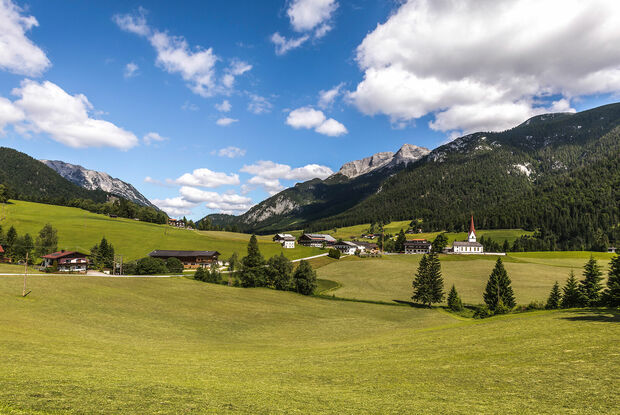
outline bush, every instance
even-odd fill
[[[133,262],[124,263],[122,267],[122,271],[123,275],[132,275],[136,274],[137,263],[135,261],[131,261]]]
[[[168,270],[170,273],[179,274],[183,273],[184,268],[183,264],[179,259],[172,257],[173,258],[169,258],[166,262],[166,266]]]
[[[165,262],[161,258],[146,257],[138,260],[136,266],[136,275],[143,275],[164,274],[168,272]]]
[[[328,254],[329,257],[331,258],[338,259],[341,257],[341,253],[338,249],[332,248],[330,248]]]
[[[209,270],[205,270],[205,281],[211,283],[220,283],[221,279],[221,275],[215,263],[211,264],[211,265]]]
[[[493,315],[493,314],[487,305],[478,305],[475,310],[473,317],[476,318],[481,319],[489,317]]]
[[[200,281],[205,281],[206,279],[205,270],[201,267],[199,267],[196,271],[194,275],[194,279]]]

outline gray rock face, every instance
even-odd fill
[[[112,178],[108,173],[89,170],[79,165],[75,165],[61,161],[40,160],[41,162],[54,170],[64,178],[84,188],[91,190],[101,190],[127,199],[141,205],[156,208],[149,200],[130,184],[116,178]]]
[[[430,153],[429,149],[409,144],[404,144],[396,153],[390,152],[380,152],[368,157],[350,162],[344,164],[338,172],[339,173],[349,178],[354,178],[373,171],[386,167],[390,168],[398,165],[415,161]]]

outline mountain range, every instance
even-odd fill
[[[417,220],[424,230],[463,230],[472,212],[481,228],[522,228],[542,231],[541,238],[547,238],[549,244],[563,244],[564,248],[590,247],[620,238],[620,104],[612,104],[577,113],[559,113],[536,116],[513,128],[502,132],[479,132],[460,137],[431,151],[406,144],[396,153],[384,152],[343,165],[340,171],[324,180],[316,179],[297,184],[267,199],[240,216],[220,215],[206,216],[212,223],[220,225],[233,224],[244,230],[262,233],[295,229],[303,229],[316,231],[369,222],[388,222],[392,220]]]
[[[77,185],[85,189],[92,190],[100,190],[129,200],[143,206],[151,207],[157,209],[155,206],[132,185],[119,179],[112,177],[106,173],[87,169],[79,165],[76,165],[56,160],[52,161],[48,160],[38,160],[55,171],[64,178]]]

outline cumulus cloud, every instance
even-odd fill
[[[296,129],[313,129],[318,133],[330,136],[338,136],[349,133],[344,125],[332,118],[327,119],[323,112],[309,107],[301,107],[290,112],[287,118],[286,123],[290,126]]]
[[[309,164],[305,166],[296,168],[292,168],[288,165],[276,163],[272,161],[267,161],[261,160],[254,164],[250,165],[244,165],[240,171],[265,178],[270,179],[303,180],[309,180],[315,178],[319,178],[323,179],[334,173],[329,167],[316,164]]]
[[[232,108],[232,106],[228,100],[223,100],[221,103],[217,104],[215,104],[215,107],[218,111],[223,112],[229,112]]]
[[[205,168],[194,169],[193,173],[186,173],[175,180],[168,179],[166,182],[186,186],[213,188],[225,185],[236,185],[240,183],[238,174],[228,174],[221,172],[215,172]]]
[[[227,69],[222,79],[222,83],[218,85],[215,65],[219,59],[214,53],[212,48],[190,47],[187,41],[182,36],[172,36],[167,33],[152,28],[147,24],[143,9],[137,14],[116,15],[112,18],[121,29],[147,38],[157,52],[156,64],[169,73],[180,75],[192,92],[204,97],[209,97],[219,93],[225,93],[233,86],[235,77],[250,70],[251,66],[244,62],[234,60],[232,65]]]
[[[252,200],[248,197],[232,193],[225,193],[221,194],[216,192],[202,190],[187,186],[183,186],[179,191],[182,199],[188,202],[197,204],[204,203],[207,208],[219,211],[240,213],[245,211],[252,207]]]
[[[263,188],[269,195],[273,195],[279,192],[285,188],[278,179],[271,179],[260,176],[253,176],[248,180],[246,184],[242,186],[245,192],[249,191],[257,187]]]
[[[217,125],[222,126],[229,126],[234,123],[238,122],[238,119],[228,118],[229,117],[225,117],[223,118],[219,118],[216,122]]]
[[[319,92],[319,96],[318,107],[325,109],[331,106],[336,98],[340,95],[343,87],[345,83],[341,83],[328,90],[322,90]]]
[[[197,203],[193,203],[188,201],[181,197],[173,197],[175,198],[157,199],[151,199],[150,201],[156,206],[168,214],[169,216],[176,217],[189,215],[191,213],[191,209],[197,206]]]
[[[31,76],[40,76],[51,64],[45,53],[29,39],[26,36],[26,32],[39,25],[37,19],[33,16],[24,15],[22,9],[10,0],[0,0],[0,69],[1,69],[17,74]]]
[[[48,81],[40,83],[30,80],[23,80],[19,88],[15,88],[12,93],[19,98],[13,103],[24,115],[24,129],[36,132],[43,132],[49,134],[52,139],[68,146],[77,148],[110,146],[126,150],[138,144],[138,139],[134,134],[121,128],[110,122],[104,120],[92,118],[90,114],[94,108],[84,94],[70,95],[57,85]]]
[[[620,3],[612,0],[594,0],[590,2],[565,0],[560,8],[553,0],[503,0],[483,2],[469,0],[456,3],[448,0],[409,0],[365,38],[357,49],[357,61],[364,74],[364,79],[348,97],[365,115],[384,114],[397,123],[416,119],[431,113],[435,116],[429,127],[442,131],[504,130],[533,115],[559,108],[570,109],[570,100],[582,95],[620,92],[620,48],[615,47],[620,41]],[[560,95],[560,99],[550,103],[549,97]]]
[[[15,124],[24,120],[25,119],[25,115],[23,111],[6,98],[0,97],[0,136],[4,135],[4,129],[7,125],[11,124]]]
[[[228,146],[217,151],[217,155],[221,157],[235,158],[244,156],[247,150],[232,146]]]
[[[330,22],[334,12],[338,8],[338,3],[334,0],[292,0],[287,10],[287,15],[294,31],[304,34],[297,37],[293,37],[288,39],[277,32],[272,35],[271,40],[275,47],[276,55],[282,55],[293,49],[298,48],[312,37],[315,39],[319,39],[325,36],[332,28]]]
[[[249,94],[250,100],[247,109],[251,112],[258,115],[271,112],[273,105],[269,102],[267,98],[254,94]]]
[[[155,142],[162,142],[168,140],[168,138],[164,137],[159,134],[155,132],[148,132],[143,138],[144,144],[149,145]]]
[[[136,76],[138,72],[139,68],[139,66],[133,62],[131,62],[126,64],[124,72],[124,77],[126,78],[130,78]]]
[[[198,111],[199,109],[199,107],[198,106],[194,104],[189,102],[190,101],[185,101],[181,108],[182,110],[187,111]]]

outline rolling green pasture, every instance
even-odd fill
[[[5,232],[10,226],[14,226],[20,235],[30,233],[34,238],[42,227],[49,222],[58,230],[60,249],[87,251],[104,236],[114,245],[116,253],[124,255],[126,260],[132,260],[145,256],[155,249],[203,250],[218,250],[225,259],[235,252],[242,256],[245,254],[250,235],[237,233],[209,231],[193,231],[121,218],[114,218],[89,212],[81,209],[19,201],[13,201],[5,206],[5,219],[0,222]],[[303,258],[321,253],[321,249],[298,246],[294,249],[284,249],[278,244],[271,241],[272,236],[258,236],[259,244],[262,254],[269,257],[282,252],[291,259]]]
[[[264,289],[244,289],[201,283],[183,278],[107,278],[40,275],[30,278],[31,295],[21,299],[21,278],[0,276],[0,414],[54,414],[85,413],[122,414],[235,413],[260,414],[316,413],[447,414],[612,414],[620,405],[617,386],[620,381],[620,314],[607,310],[574,310],[507,315],[479,321],[458,319],[438,310],[329,300]],[[363,261],[342,261],[350,266]]]
[[[342,286],[329,293],[341,297],[370,300],[391,301],[395,300],[408,301],[412,294],[412,282],[422,255],[391,255],[380,258],[351,258],[325,266],[317,270],[318,278],[338,282]],[[555,280],[563,284],[572,268],[580,278],[583,265],[591,254],[587,252],[555,252],[553,253],[525,253],[511,254],[502,258],[511,279],[517,302],[521,304],[527,304],[534,300],[545,301]],[[493,256],[470,256],[440,255],[441,264],[446,290],[454,283],[464,302],[475,304],[483,303],[482,294],[497,257]],[[601,253],[593,253],[606,273],[611,254]]]
[[[478,238],[482,237],[491,238],[495,241],[502,243],[507,240],[511,243],[522,235],[530,235],[534,233],[520,229],[494,229],[492,230],[476,230]],[[370,224],[363,224],[346,227],[338,228],[321,232],[319,233],[326,233],[338,238],[346,240],[355,238],[359,239],[360,235],[368,231]],[[384,226],[385,233],[396,235],[401,229],[408,230],[410,221],[396,221]],[[432,241],[441,232],[432,232],[430,233],[410,234],[406,235],[408,239],[427,239]],[[466,232],[457,233],[451,232],[447,234],[449,244],[455,241],[466,240],[467,236]]]

